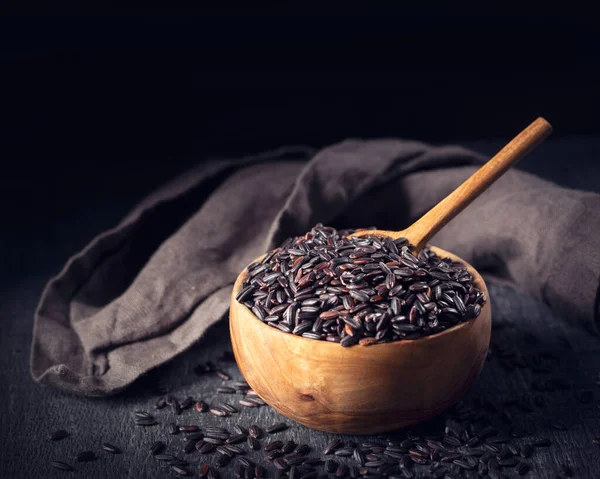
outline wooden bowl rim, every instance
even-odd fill
[[[438,340],[446,335],[455,334],[465,328],[471,327],[475,322],[483,319],[484,308],[490,308],[489,292],[485,283],[482,277],[475,268],[458,256],[443,249],[435,246],[428,245],[427,248],[435,252],[438,256],[461,262],[466,265],[467,269],[473,276],[475,286],[486,294],[486,300],[478,317],[470,320],[462,322],[438,333],[414,339],[405,339],[384,343],[376,343],[368,346],[369,349],[375,348],[392,347],[400,346],[406,344],[424,343],[428,341]],[[315,346],[319,345],[322,347],[341,347],[339,343],[327,341],[320,341],[284,332],[276,328],[267,325],[255,316],[253,312],[243,304],[238,302],[235,298],[242,288],[242,284],[248,273],[246,266],[238,276],[234,284],[231,298],[233,303],[247,311],[265,331],[293,337],[298,340],[309,341]],[[268,254],[266,253],[253,260],[250,264],[260,261]],[[360,345],[354,345],[344,350],[350,351],[355,347],[360,347]]]

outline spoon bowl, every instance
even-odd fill
[[[238,276],[233,289],[230,310],[230,331],[234,355],[245,380],[264,401],[286,417],[311,428],[332,433],[351,434],[376,434],[408,427],[435,416],[452,406],[468,389],[482,369],[489,346],[491,327],[491,310],[488,291],[482,278],[476,270],[457,256],[436,247],[429,248],[437,254],[465,264],[472,275],[474,285],[485,294],[487,299],[478,317],[458,324],[440,333],[413,340],[404,340],[367,346],[343,347],[336,343],[303,338],[268,326],[261,321],[244,305],[235,300],[247,275],[246,270]]]

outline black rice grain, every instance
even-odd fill
[[[237,389],[247,389],[249,388],[249,384],[245,381],[232,381],[231,383],[232,387],[236,388]]]
[[[196,444],[196,449],[202,454],[209,454],[213,452],[216,448],[217,447],[213,444],[207,442],[201,441],[197,443]]]
[[[218,406],[218,408],[223,410],[229,413],[235,413],[239,412],[237,408],[236,408],[230,404],[226,403],[220,403]]]
[[[122,452],[118,447],[106,442],[102,444],[102,449],[107,452],[114,454],[119,454]]]
[[[52,441],[58,441],[63,439],[69,436],[69,434],[66,430],[62,429],[54,431],[53,432],[49,434],[49,439]]]
[[[136,425],[143,426],[152,426],[158,424],[154,417],[136,417],[134,421]]]
[[[271,426],[266,429],[267,433],[272,434],[286,430],[289,427],[284,422],[280,422]]]
[[[62,461],[61,461],[56,460],[51,462],[51,466],[57,469],[65,471],[74,471],[73,467],[66,463]]]
[[[497,454],[499,453],[501,449],[497,446],[486,442],[482,446],[482,448],[486,449],[486,450],[495,454]]]
[[[211,431],[206,431],[205,436],[204,434],[204,439],[208,439],[208,443],[209,442],[220,441],[219,444],[224,444],[227,439],[229,439],[229,433],[227,432]],[[214,443],[217,444],[216,442]]]
[[[243,399],[239,400],[239,404],[248,407],[260,407],[262,404],[260,402],[250,398],[245,398],[247,399]]]
[[[217,392],[223,394],[235,394],[235,389],[233,388],[222,386],[221,387],[217,387]]]
[[[200,431],[200,428],[196,425],[183,425],[178,427],[180,432],[196,432]]]
[[[234,454],[235,455],[243,454],[245,453],[244,449],[240,446],[229,444],[225,444],[223,447]]]
[[[361,466],[363,466],[364,465],[366,461],[364,452],[359,448],[355,448],[352,456],[355,461]]]
[[[352,456],[354,451],[353,450],[352,448],[340,448],[334,451],[334,455],[343,457],[347,457]]]
[[[228,416],[228,413],[225,411],[221,409],[217,408],[210,408],[209,411],[212,414],[219,417],[224,417]]]

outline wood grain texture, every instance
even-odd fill
[[[550,135],[552,127],[545,119],[539,117],[500,150],[497,154],[457,188],[408,228],[397,232],[377,230],[377,234],[391,237],[395,239],[405,237],[419,251],[436,233],[463,210],[508,170]],[[355,235],[373,234],[373,230],[367,230],[356,233]]]
[[[245,272],[238,277],[233,289],[230,310],[230,330],[234,354],[244,377],[261,398],[282,414],[306,426],[323,431],[348,434],[373,434],[407,427],[432,417],[447,409],[461,397],[481,371],[488,348],[491,328],[491,310],[487,288],[482,278],[472,267],[468,266],[477,287],[484,291],[488,300],[478,318],[458,325],[439,334],[415,340],[407,340],[369,346],[342,347],[338,344],[302,338],[270,327],[258,320],[249,309],[235,300],[246,276]],[[458,261],[463,260],[438,248],[431,249],[439,255]]]

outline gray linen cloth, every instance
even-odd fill
[[[85,249],[68,260],[62,271],[46,285],[36,312],[31,357],[31,374],[36,381],[79,395],[104,396],[120,392],[141,375],[178,355],[200,339],[206,330],[227,313],[232,284],[239,273],[252,260],[282,242],[286,237],[302,234],[319,222],[338,227],[376,227],[389,230],[405,228],[473,173],[487,158],[456,146],[434,147],[414,141],[384,139],[366,141],[348,140],[318,151],[300,147],[285,148],[243,159],[206,162],[145,198],[120,224],[96,237]],[[512,169],[430,241],[462,257],[488,277],[499,278],[543,300],[564,318],[579,321],[595,332],[598,326],[598,291],[600,272],[600,195],[562,188],[529,174]]]

